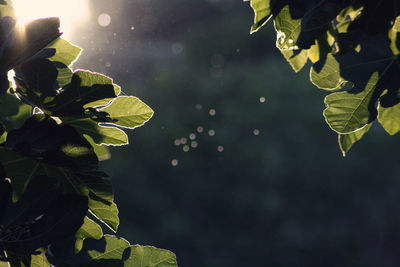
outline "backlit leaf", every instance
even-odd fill
[[[103,235],[103,233],[101,227],[96,223],[94,221],[87,217],[86,218],[85,216],[83,225],[79,229],[76,233],[76,237],[77,239],[75,245],[75,253],[77,253],[82,250],[84,240],[88,238],[100,239]]]
[[[126,261],[124,266],[135,267],[177,267],[177,263],[175,254],[170,251],[156,248],[149,246],[142,246],[137,245],[129,247],[131,252],[129,259]]]
[[[250,4],[253,9],[254,13],[254,24],[251,28],[251,33],[253,33],[259,30],[270,18],[271,17],[270,0],[251,0]]]
[[[339,134],[338,136],[338,140],[340,149],[342,152],[343,156],[346,156],[346,154],[350,149],[354,143],[360,140],[366,132],[368,132],[372,124],[369,124],[363,128],[360,129],[360,130],[347,134]]]
[[[128,128],[133,129],[142,125],[150,119],[153,115],[153,110],[139,99],[135,97],[120,96],[114,100],[112,104],[101,110],[107,112],[112,120],[112,124]]]
[[[374,73],[371,77],[364,90],[358,93],[340,92],[330,94],[324,99],[327,107],[324,111],[324,115],[329,126],[338,133],[344,134],[353,132],[360,129],[375,119],[376,115],[373,108],[371,110],[371,103],[373,95],[378,79],[378,73]]]
[[[396,104],[396,105],[389,107],[386,108],[379,105],[378,110],[378,119],[380,123],[387,132],[391,135],[393,135],[400,131],[400,103]]]

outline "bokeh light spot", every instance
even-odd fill
[[[193,148],[197,148],[198,146],[198,142],[194,141],[192,142],[191,143],[191,147]]]
[[[105,27],[109,26],[111,22],[111,18],[109,14],[104,13],[100,15],[99,14],[98,20],[98,24],[103,27]]]
[[[179,164],[179,161],[177,159],[173,159],[171,162],[171,165],[175,167]]]

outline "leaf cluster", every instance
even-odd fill
[[[254,24],[251,29],[251,33],[258,31],[268,20],[273,20],[277,34],[276,45],[288,62],[296,72],[301,70],[307,62],[311,62],[310,75],[311,82],[318,87],[331,93],[325,97],[326,108],[323,113],[326,121],[332,130],[338,133],[340,147],[344,156],[353,144],[360,139],[370,129],[372,124],[377,120],[391,136],[400,130],[400,75],[399,58],[400,4],[395,0],[386,1],[358,0],[308,0],[304,1],[284,0],[250,0],[255,15]]]
[[[103,229],[116,232],[119,224],[118,211],[114,196],[110,178],[99,169],[99,161],[110,157],[107,147],[129,144],[125,129],[133,129],[142,125],[152,117],[153,112],[145,103],[133,96],[122,96],[120,88],[112,79],[101,74],[83,70],[73,70],[71,66],[81,53],[81,49],[60,38],[58,18],[49,18],[33,21],[24,26],[17,25],[11,3],[7,1],[0,1],[0,213],[0,260],[13,266],[95,266],[177,266],[174,253],[152,247],[132,246],[125,240],[113,235],[103,235]],[[12,81],[8,79],[9,73],[13,74]]]

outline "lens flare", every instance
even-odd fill
[[[36,1],[28,0],[14,0],[13,5],[17,16],[18,24],[22,25],[29,21],[40,18],[47,17],[59,17],[61,21],[61,31],[67,34],[71,33],[74,25],[83,19],[88,15],[88,5],[87,0],[34,0]]]

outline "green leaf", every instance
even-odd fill
[[[332,54],[328,54],[325,61],[321,61],[315,64],[311,69],[310,78],[312,83],[318,87],[322,89],[328,90],[330,91],[338,89],[342,87],[346,81],[341,77],[340,70],[340,65],[339,63]]]
[[[308,50],[300,50],[282,49],[284,50],[280,50],[295,72],[297,72],[301,70],[304,67],[308,60]]]
[[[115,87],[110,78],[103,75],[86,71],[78,71],[73,74],[72,81],[59,92],[52,102],[47,103],[44,107],[45,111],[50,111],[50,115],[59,117],[66,116],[85,117],[85,109],[92,106],[90,104],[97,101],[109,102],[117,96],[116,93]]]
[[[88,217],[84,217],[84,222],[80,229],[76,232],[76,235],[75,235],[77,239],[75,245],[75,253],[77,253],[82,250],[84,240],[88,238],[98,239],[102,238],[103,234],[103,232],[100,226]]]
[[[259,30],[264,24],[268,22],[268,21],[271,17],[270,0],[251,0],[250,4],[253,9],[254,13],[254,24],[251,28],[250,34],[251,33],[253,33]]]
[[[114,259],[119,259],[119,260],[123,258],[123,254],[126,248],[130,246],[129,242],[122,238],[114,237],[116,236],[105,235],[102,239],[102,240],[105,244],[105,245],[101,250],[89,249],[87,253],[93,261],[97,260]],[[98,241],[96,242],[91,242],[95,244],[100,242]],[[86,266],[85,264],[81,267]],[[90,243],[89,246],[90,248]]]
[[[99,172],[87,173],[75,173],[65,168],[58,166],[52,166],[19,154],[0,147],[0,161],[4,168],[7,176],[11,179],[13,190],[13,202],[17,201],[26,189],[29,183],[34,177],[42,175],[48,175],[55,178],[62,184],[63,190],[67,193],[74,193],[89,197],[89,209],[107,226],[115,232],[119,226],[118,210],[116,205],[113,201],[113,193],[111,184],[109,180],[104,178],[104,174]]]
[[[90,143],[93,148],[96,155],[99,161],[102,161],[107,160],[111,158],[111,155],[109,149],[104,145],[99,145],[95,143],[93,139],[89,136],[85,134],[83,135],[85,138]]]
[[[106,202],[100,198],[94,196],[90,196],[89,201],[89,207],[92,214],[113,231],[116,232],[118,228],[119,224],[119,220],[118,215],[119,212],[117,206],[114,202],[108,203]]]
[[[8,16],[11,17],[15,18],[15,12],[10,0],[2,0],[0,4],[0,17],[3,18]]]
[[[338,22],[343,22],[349,20],[354,20],[360,15],[362,10],[363,10],[363,6],[360,6],[355,3],[344,8],[340,12],[336,17]]]
[[[376,116],[371,109],[371,103],[378,79],[378,73],[374,73],[371,77],[364,90],[358,93],[340,92],[330,94],[325,99],[325,103],[327,107],[324,111],[324,116],[330,128],[340,134],[345,134],[357,131],[375,119]]]
[[[127,96],[120,96],[113,101],[112,104],[101,110],[107,112],[112,120],[112,125],[116,125],[128,128],[133,129],[142,125],[150,119],[153,115],[153,110],[139,99],[137,97]]]
[[[347,134],[339,134],[338,137],[339,146],[341,151],[342,151],[343,157],[345,157],[347,152],[349,151],[353,144],[361,139],[366,132],[368,132],[372,125],[372,123],[371,123],[357,131]]]
[[[378,107],[378,120],[385,130],[391,135],[393,135],[400,131],[400,103],[399,103],[395,105],[394,106],[385,108],[380,105]]]
[[[81,53],[82,49],[61,38],[56,39],[54,42],[47,46],[47,48],[51,49],[55,49],[56,51],[55,55],[49,58],[50,61],[62,63],[68,67],[69,67],[77,60]]]
[[[400,32],[400,16],[397,16],[394,23],[393,28],[396,32]]]
[[[400,101],[398,85],[400,81],[397,66],[397,58],[390,49],[388,40],[384,38],[375,37],[366,39],[358,48],[343,54],[329,55],[325,61],[322,60],[314,64],[311,76],[315,84],[320,87],[332,89],[336,88],[345,81],[349,81],[355,86],[347,92],[334,93],[326,97],[325,101],[327,108],[323,113],[330,127],[337,132],[343,134],[355,131],[363,127],[374,120],[377,116],[376,103],[379,98],[382,106],[392,106]],[[330,80],[330,84],[320,84],[325,80]],[[389,92],[381,97],[381,95],[386,88]]]
[[[5,147],[0,147],[0,160],[5,170],[6,176],[11,179],[14,192],[14,200],[16,200],[24,191],[31,178],[43,174],[52,176],[60,180],[66,192],[82,194],[86,196],[93,194],[110,204],[113,200],[113,196],[111,184],[104,173],[97,171],[98,167],[98,162],[90,144],[82,137],[77,133],[75,129],[67,125],[59,125],[54,121],[43,116],[36,115],[27,121],[20,129],[12,131],[8,134]],[[25,167],[20,169],[21,164]]]
[[[21,127],[25,121],[31,116],[32,111],[32,107],[28,105],[24,104],[13,95],[6,93],[8,94],[0,94],[0,105],[2,108],[0,111],[0,121],[5,127],[7,131],[9,131]]]
[[[73,75],[73,71],[70,67],[79,57],[81,53],[82,49],[77,46],[73,45],[67,41],[59,37],[56,41],[49,45],[46,49],[50,50],[55,50],[55,54],[48,59],[53,62],[55,67],[57,68],[58,73],[57,78],[58,88],[62,88],[70,83]]]
[[[114,236],[106,235],[100,240],[89,240],[85,243],[83,251],[77,256],[81,256],[81,260],[85,259],[86,263],[79,265],[83,267],[100,266],[112,266],[147,267],[177,267],[176,256],[170,251],[148,246],[130,245],[127,240]]]
[[[296,43],[301,31],[301,19],[293,19],[291,14],[289,5],[286,5],[281,9],[279,13],[274,19],[274,23],[277,34],[277,38],[276,45],[279,49],[297,49]]]
[[[25,193],[16,204],[12,204],[10,200],[0,224],[4,227],[0,234],[0,247],[10,252],[14,255],[23,255],[30,254],[36,250],[49,245],[62,239],[74,234],[81,226],[88,208],[88,202],[86,197],[75,195],[65,195],[59,187],[54,178],[43,176],[36,176],[28,186]]]
[[[25,190],[30,181],[34,176],[43,174],[45,173],[39,162],[36,161],[27,156],[21,156],[20,154],[10,151],[3,147],[0,147],[0,161],[4,168],[6,172],[6,177],[11,179],[12,183],[13,191],[13,201],[16,202]],[[22,165],[25,168],[21,168]]]
[[[128,144],[128,137],[125,132],[117,128],[110,126],[102,126],[98,123],[90,119],[80,119],[62,118],[63,122],[73,127],[81,134],[90,136],[96,144],[103,145],[111,145],[115,146],[124,145]]]
[[[31,258],[31,267],[39,267],[50,266],[50,264],[47,259],[46,255],[46,251],[44,249],[40,249],[40,254],[38,255],[32,255]]]
[[[135,267],[177,267],[177,263],[175,254],[167,250],[159,249],[154,247],[148,246],[142,246],[137,245],[129,247],[131,251],[129,259],[125,262],[124,266]]]

